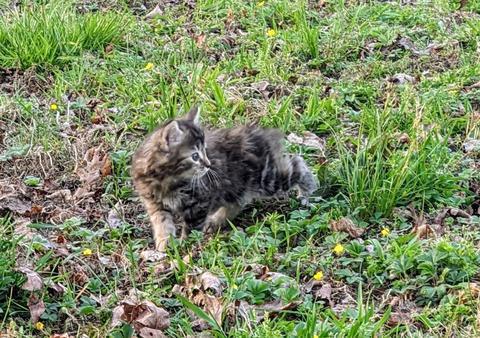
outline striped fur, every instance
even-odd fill
[[[149,135],[136,152],[133,159],[132,172],[133,181],[150,217],[157,250],[164,251],[170,235],[175,236],[179,229],[183,238],[191,228],[202,229],[206,232],[213,232],[223,225],[227,219],[231,219],[237,215],[245,205],[255,199],[272,197],[289,191],[296,188],[302,198],[307,198],[317,187],[316,180],[301,157],[287,155],[282,145],[283,135],[278,130],[247,127],[243,126],[230,129],[220,129],[204,132],[198,123],[199,114],[197,109],[193,109],[184,118],[168,122]]]

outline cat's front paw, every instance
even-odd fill
[[[205,221],[203,225],[202,230],[204,234],[213,234],[217,232],[220,228],[220,224],[208,220],[206,221]]]

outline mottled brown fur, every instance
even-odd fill
[[[316,180],[301,157],[286,154],[282,144],[283,134],[277,130],[242,126],[229,129],[218,129],[204,132],[199,124],[199,112],[195,107],[183,118],[167,122],[148,136],[136,152],[133,159],[132,174],[134,185],[146,208],[151,222],[157,250],[165,251],[169,236],[181,231],[181,237],[185,237],[191,228],[200,228],[209,233],[216,231],[229,219],[234,218],[246,204],[255,199],[272,197],[296,187],[303,198],[307,198],[317,187]]]

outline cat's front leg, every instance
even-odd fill
[[[227,219],[230,219],[236,216],[240,210],[240,207],[236,205],[230,205],[228,206],[222,206],[214,210],[208,214],[204,223],[203,228],[203,232],[207,234],[212,234],[218,231],[225,223]]]
[[[176,233],[176,227],[173,216],[170,212],[163,210],[157,210],[151,213],[149,212],[155,244],[156,250],[160,252],[165,252],[167,247],[170,236],[175,237]]]

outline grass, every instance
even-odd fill
[[[479,140],[479,64],[480,14],[477,2],[441,1],[410,3],[282,0],[250,2],[204,0],[166,5],[156,17],[148,19],[138,1],[41,2],[2,2],[0,26],[0,290],[0,332],[16,337],[45,336],[67,333],[71,336],[131,337],[138,325],[124,321],[112,328],[113,311],[131,294],[168,311],[170,324],[161,330],[169,337],[197,336],[202,333],[218,337],[409,337],[478,336],[479,282],[480,255],[478,247],[480,162],[478,150],[465,151],[465,141]],[[286,142],[290,151],[302,154],[323,183],[310,208],[303,210],[295,199],[253,204],[223,232],[208,239],[195,230],[185,241],[174,241],[168,250],[169,263],[144,261],[145,250],[153,247],[148,221],[130,181],[130,158],[142,138],[160,122],[188,110],[194,104],[202,104],[202,122],[211,127],[228,127],[244,123],[255,123],[293,133],[313,132],[326,142],[324,151]],[[29,280],[18,268],[25,267],[37,272],[44,284],[33,292],[21,287]],[[332,223],[343,218],[351,219],[359,236],[332,230]],[[201,283],[203,271],[217,275],[221,285]],[[38,300],[44,301],[38,324],[30,320]],[[88,150],[97,149],[99,163],[88,162]],[[82,175],[87,170],[97,178],[86,186]]]
[[[53,1],[45,5],[31,4],[22,9],[14,9],[5,13],[0,21],[0,66],[4,68],[15,68],[25,69],[35,66],[42,67],[65,64],[81,56],[85,51],[102,51],[107,45],[119,43],[122,35],[129,25],[129,17],[114,12],[102,13],[92,13],[81,15],[75,12],[74,2],[70,1],[65,2]]]

